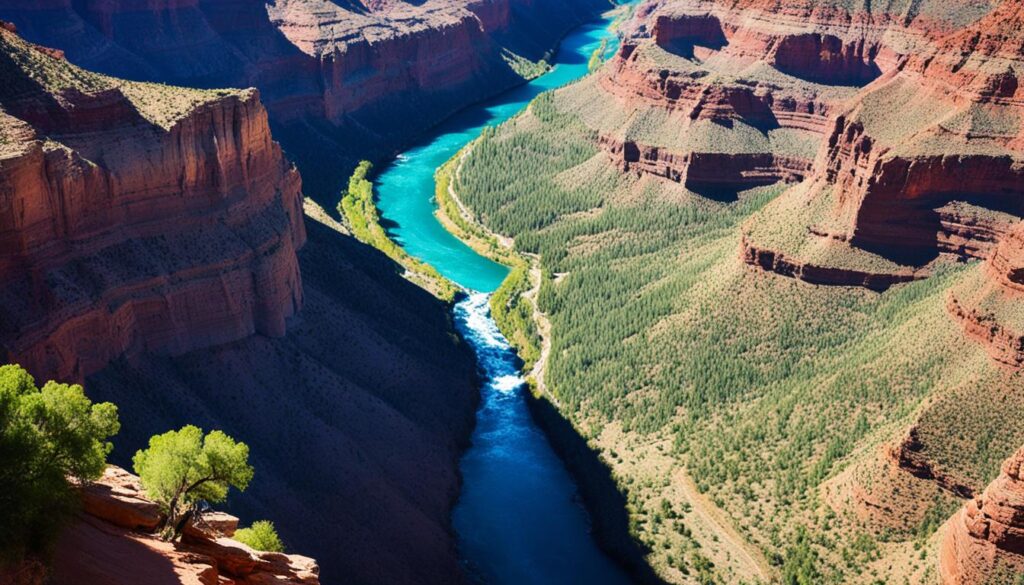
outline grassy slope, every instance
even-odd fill
[[[734,522],[739,532],[777,564],[806,554],[793,544],[800,526],[811,527],[814,563],[830,582],[924,575],[930,563],[899,540],[925,545],[935,522],[919,515],[911,520],[927,524],[884,533],[872,531],[840,506],[838,513],[822,502],[821,486],[830,478],[876,457],[880,445],[898,437],[919,418],[929,458],[979,488],[996,473],[999,460],[1024,440],[1024,432],[1007,421],[1024,413],[1024,404],[992,390],[1020,384],[1020,380],[993,367],[980,348],[965,340],[943,308],[948,289],[978,271],[978,266],[942,269],[933,278],[878,294],[856,289],[814,287],[748,269],[737,259],[741,226],[781,192],[777,186],[748,192],[736,203],[719,204],[693,196],[674,183],[617,175],[594,146],[594,134],[547,95],[539,98],[527,113],[486,135],[467,156],[457,181],[460,197],[489,228],[514,237],[519,251],[540,253],[546,277],[538,303],[550,317],[554,333],[547,382],[567,416],[603,450],[629,494],[636,534],[655,550],[653,561],[667,578],[684,583],[712,573],[725,583],[757,576],[717,544],[673,479],[682,470],[694,478],[699,489]],[[966,417],[956,404],[982,403]],[[898,558],[894,572],[876,557]]]

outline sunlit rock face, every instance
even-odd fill
[[[89,69],[126,78],[159,81],[194,87],[259,87],[278,137],[303,171],[309,193],[332,205],[342,180],[359,159],[389,154],[457,109],[490,96],[523,80],[509,63],[520,56],[539,62],[569,28],[591,19],[610,6],[603,0],[430,0],[425,2],[336,0],[175,0],[171,1],[89,0],[84,2],[15,0],[0,7],[0,17],[14,22],[29,40],[64,50],[71,61]]]
[[[0,270],[3,319],[0,334],[8,361],[21,363],[39,377],[80,381],[119,356],[145,352],[175,354],[259,334],[283,336],[286,320],[301,308],[302,292],[296,251],[306,240],[301,209],[300,178],[271,137],[266,114],[255,91],[201,92],[122,82],[81,71],[60,58],[38,51],[7,31],[0,40],[5,83],[0,91],[4,138],[0,185],[4,212],[0,217]]]
[[[1024,448],[1005,461],[1000,475],[989,485],[981,496],[972,500],[948,522],[940,553],[939,567],[940,580],[945,585],[969,585],[1010,581],[1024,570],[1024,475],[1021,470],[1024,465]]]

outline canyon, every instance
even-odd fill
[[[660,578],[676,583],[753,581],[803,575],[807,582],[1010,583],[1020,571],[1020,552],[1012,543],[1012,471],[1000,476],[999,464],[1024,444],[1013,420],[1022,412],[1021,220],[1024,216],[1024,112],[1019,79],[1024,63],[1020,1],[769,2],[756,0],[647,0],[623,26],[620,50],[591,76],[545,96],[461,155],[455,188],[469,215],[540,260],[542,309],[551,325],[547,387],[551,401],[610,466],[629,502],[630,522]],[[980,529],[983,515],[995,529]]]
[[[111,460],[125,467],[150,436],[190,423],[220,429],[249,444],[256,477],[245,494],[233,497],[229,510],[248,520],[271,518],[288,546],[317,558],[327,582],[459,582],[462,578],[450,526],[450,510],[458,490],[457,460],[472,427],[477,394],[472,352],[454,336],[446,305],[409,283],[390,259],[358,243],[313,203],[303,201],[300,175],[271,137],[268,115],[256,90],[199,90],[128,81],[88,72],[69,63],[62,53],[27,43],[7,24],[0,32],[0,207],[3,211],[0,227],[0,341],[5,361],[21,363],[38,379],[83,382],[91,399],[117,403],[123,422]]]
[[[607,0],[461,0],[448,2],[288,0],[269,3],[257,0],[176,0],[140,3],[131,1],[14,0],[0,5],[0,18],[15,23],[27,40],[63,50],[70,61],[87,69],[129,79],[204,88],[258,87],[271,119],[274,133],[304,175],[306,192],[327,207],[334,207],[342,182],[360,159],[387,157],[456,110],[524,81],[524,67],[535,69],[565,32],[608,8]]]
[[[429,199],[434,168],[452,156],[450,193],[463,213],[534,263],[524,320],[544,318],[545,363],[532,405],[594,469],[607,475],[615,521],[646,579],[675,583],[804,582],[954,584],[1013,583],[1024,571],[1024,426],[1024,88],[1024,5],[1018,0],[769,1],[765,0],[643,0],[621,24],[612,56],[579,82],[538,86],[485,115],[475,112],[380,176],[381,209],[394,209],[413,183]],[[9,0],[0,9],[0,92],[0,350],[38,377],[84,383],[91,399],[117,403],[124,423],[110,459],[123,467],[151,435],[189,423],[225,431],[250,445],[257,479],[226,511],[248,521],[269,517],[298,556],[262,555],[224,541],[238,520],[218,515],[220,534],[193,534],[175,546],[148,535],[154,514],[131,475],[114,467],[84,493],[84,511],[56,552],[56,579],[89,572],[99,583],[132,547],[192,582],[319,582],[372,583],[461,583],[470,581],[450,519],[460,489],[459,460],[473,431],[480,373],[445,304],[408,282],[401,267],[353,239],[331,215],[341,183],[358,158],[388,158],[454,112],[539,74],[563,33],[608,5],[598,0],[224,0]],[[504,400],[514,361],[498,332],[480,328],[487,299],[463,298],[460,332],[487,336],[502,367],[485,400]],[[476,256],[445,271],[496,288],[505,270]],[[405,216],[389,233],[403,245],[420,246]],[[613,582],[621,577],[600,562],[589,567]],[[508,339],[529,339],[528,331],[502,331]],[[433,214],[433,202],[405,213]]]

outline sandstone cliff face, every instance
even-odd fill
[[[23,364],[34,373],[77,381],[105,366],[113,357],[145,351],[178,353],[259,333],[278,337],[284,333],[286,320],[301,307],[301,283],[295,253],[305,239],[301,216],[300,179],[271,138],[266,115],[255,92],[174,92],[156,86],[128,85],[82,72],[60,60],[34,51],[11,34],[4,33],[1,60],[5,82],[0,92],[6,138],[0,180],[0,265],[2,308],[0,333],[7,360]]]
[[[283,0],[271,3],[254,0],[181,0],[139,3],[126,0],[46,1],[15,0],[0,7],[0,17],[15,22],[29,40],[65,50],[70,60],[90,69],[132,79],[167,82],[194,87],[259,87],[281,141],[297,161],[307,181],[307,190],[333,205],[339,185],[355,160],[389,154],[450,113],[522,80],[504,58],[509,51],[538,61],[570,27],[593,17],[609,4],[601,0],[546,0],[372,1]]]
[[[457,461],[472,428],[476,397],[472,352],[454,337],[446,306],[403,279],[395,264],[335,229],[303,218],[299,176],[273,140],[256,91],[203,91],[124,81],[90,73],[18,38],[6,28],[0,31],[0,320],[2,358],[24,364],[38,379],[84,380],[90,398],[119,404],[122,426],[113,457],[122,466],[155,434],[190,423],[223,430],[249,444],[257,475],[247,491],[233,499],[232,509],[247,520],[273,519],[287,544],[320,557],[328,579],[356,583],[458,583],[463,580],[448,519],[458,490]],[[168,552],[124,540],[124,531],[84,525],[70,535],[70,546],[110,561],[95,569],[98,583],[123,562],[103,552],[156,559]],[[192,572],[194,582],[214,583],[217,575],[273,582],[247,572],[263,565],[244,554],[239,566],[209,566]],[[114,582],[165,583],[165,574],[136,573],[127,565]],[[217,556],[205,549],[184,553],[172,563],[191,564],[195,555]],[[136,515],[129,528],[150,526],[151,518]]]
[[[939,568],[940,580],[943,585],[971,585],[989,583],[1012,583],[1024,570],[1024,476],[1021,469],[1024,464],[1024,448],[1006,460],[1002,467],[1002,473],[989,485],[981,496],[971,501],[948,522],[940,553]]]
[[[1014,70],[1020,68],[1019,35],[1014,33],[1021,21],[1021,7],[1015,2],[1003,2],[992,13],[965,30],[942,37],[903,59],[897,68],[870,86],[837,117],[826,145],[819,154],[816,177],[822,188],[836,191],[840,215],[850,219],[845,232],[853,244],[910,263],[923,263],[941,252],[976,258],[987,258],[994,245],[1024,213],[1024,166],[1019,123],[1022,115]]]
[[[146,498],[136,476],[111,465],[99,481],[83,487],[83,508],[81,516],[62,536],[48,581],[60,585],[133,585],[139,583],[186,583],[200,585],[254,585],[267,583],[319,585],[319,568],[313,559],[296,555],[256,551],[231,538],[238,519],[219,513],[208,513],[186,528],[180,543],[169,543],[161,540],[152,533],[162,518],[158,505]]]

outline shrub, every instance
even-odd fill
[[[230,486],[244,491],[253,476],[253,469],[248,463],[249,450],[247,445],[237,441],[220,431],[212,431],[204,437],[201,429],[189,424],[178,431],[172,431],[150,438],[149,449],[137,451],[133,459],[133,465],[148,496],[163,505],[168,514],[167,524],[174,532],[171,536],[176,536],[182,515],[192,503],[201,500],[220,502],[225,500]]]
[[[284,552],[284,547],[272,522],[265,520],[255,522],[248,528],[238,529],[233,538],[238,541],[256,550],[272,552]]]

